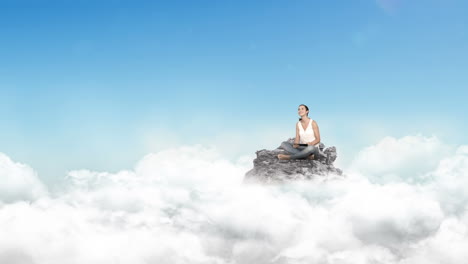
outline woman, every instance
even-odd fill
[[[319,127],[315,121],[308,117],[309,109],[305,104],[301,104],[298,109],[298,113],[300,117],[299,122],[297,122],[296,131],[296,136],[293,144],[286,141],[281,144],[281,147],[291,155],[279,154],[278,159],[282,160],[299,159],[304,158],[313,159],[319,155],[319,150],[320,136]],[[306,144],[309,146],[300,146],[297,144]]]

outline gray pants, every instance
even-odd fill
[[[298,159],[305,158],[313,154],[314,154],[314,159],[316,159],[320,153],[319,152],[319,148],[315,146],[310,145],[308,146],[299,146],[298,148],[294,148],[292,144],[287,141],[283,142],[282,141],[281,148],[282,148],[287,151],[290,155],[290,159]]]

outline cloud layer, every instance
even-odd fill
[[[468,257],[464,250],[468,245],[467,185],[468,159],[468,145],[452,150],[434,137],[410,136],[398,139],[389,137],[357,154],[345,180],[305,182],[266,186],[242,184],[243,174],[251,168],[251,157],[245,157],[234,163],[224,160],[216,150],[198,145],[167,150],[145,156],[133,169],[112,173],[83,170],[73,171],[67,175],[67,186],[59,192],[49,193],[30,167],[11,161],[6,155],[0,155],[0,180],[9,184],[0,188],[0,263],[230,263],[412,263],[461,263]]]
[[[36,173],[32,168],[27,165],[12,161],[9,157],[2,153],[0,153],[0,202],[11,202],[19,200],[25,200],[30,201],[46,194],[46,189],[45,187],[38,178]]]
[[[435,169],[442,158],[447,157],[453,152],[450,147],[445,145],[436,136],[428,137],[424,137],[420,135],[407,136],[399,139],[391,137],[386,137],[375,145],[368,147],[358,152],[350,168],[351,171],[358,171],[370,179],[375,182],[390,182],[409,181],[413,182],[426,180],[428,176],[427,174]]]

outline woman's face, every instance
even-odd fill
[[[308,111],[309,110],[306,110],[305,106],[302,105],[298,107],[298,115],[302,117],[302,116],[307,115]]]

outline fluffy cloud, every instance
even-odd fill
[[[466,249],[468,246],[468,232],[466,219],[465,215],[465,221],[455,218],[447,218],[441,225],[436,235],[423,240],[416,244],[410,252],[408,257],[401,262],[404,264],[416,264],[420,263],[435,264],[441,263],[454,264],[465,263],[468,258],[468,253]]]
[[[436,136],[428,137],[417,135],[415,136],[406,136],[399,139],[391,137],[387,137],[383,139],[375,145],[366,148],[358,152],[350,167],[350,171],[359,172],[374,182],[378,182],[383,183],[404,181],[415,182],[419,182],[427,180],[427,174],[437,167],[440,160],[450,154],[451,148],[445,145]]]
[[[431,184],[433,191],[438,197],[444,209],[449,213],[458,215],[465,212],[468,208],[468,146],[460,146],[454,155],[448,157],[441,160],[437,167],[433,172],[429,173],[429,177],[434,180]]]
[[[0,153],[0,202],[11,202],[19,200],[26,200],[31,201],[46,194],[46,188],[39,180],[35,171],[30,166],[12,161],[9,157],[2,153]]]
[[[425,182],[416,183],[408,182],[406,176],[396,177],[390,182],[369,182],[362,164],[344,180],[298,182],[280,185],[242,185],[242,178],[251,165],[251,160],[244,157],[234,164],[222,158],[215,149],[196,146],[171,149],[147,155],[133,169],[114,173],[74,170],[67,175],[68,186],[59,193],[38,196],[30,202],[13,200],[0,206],[0,263],[133,263],[328,263],[332,264],[357,263],[413,264],[418,263],[461,263],[466,257],[468,217],[461,208],[467,208],[467,199],[450,199],[448,192],[459,192],[462,198],[463,187],[459,184],[467,173],[467,146],[461,146],[453,154],[443,158],[433,167],[419,167],[414,170],[426,173]],[[431,157],[430,151],[438,153],[445,148],[436,138],[410,137],[391,141],[401,146],[389,150],[387,145],[388,139],[364,150],[360,154],[382,148],[410,158],[416,156],[413,147],[426,147],[420,154]],[[381,171],[406,174],[412,169],[395,162],[395,168],[385,167]],[[379,173],[375,168],[379,162],[375,160],[373,166],[366,167],[378,177]]]

